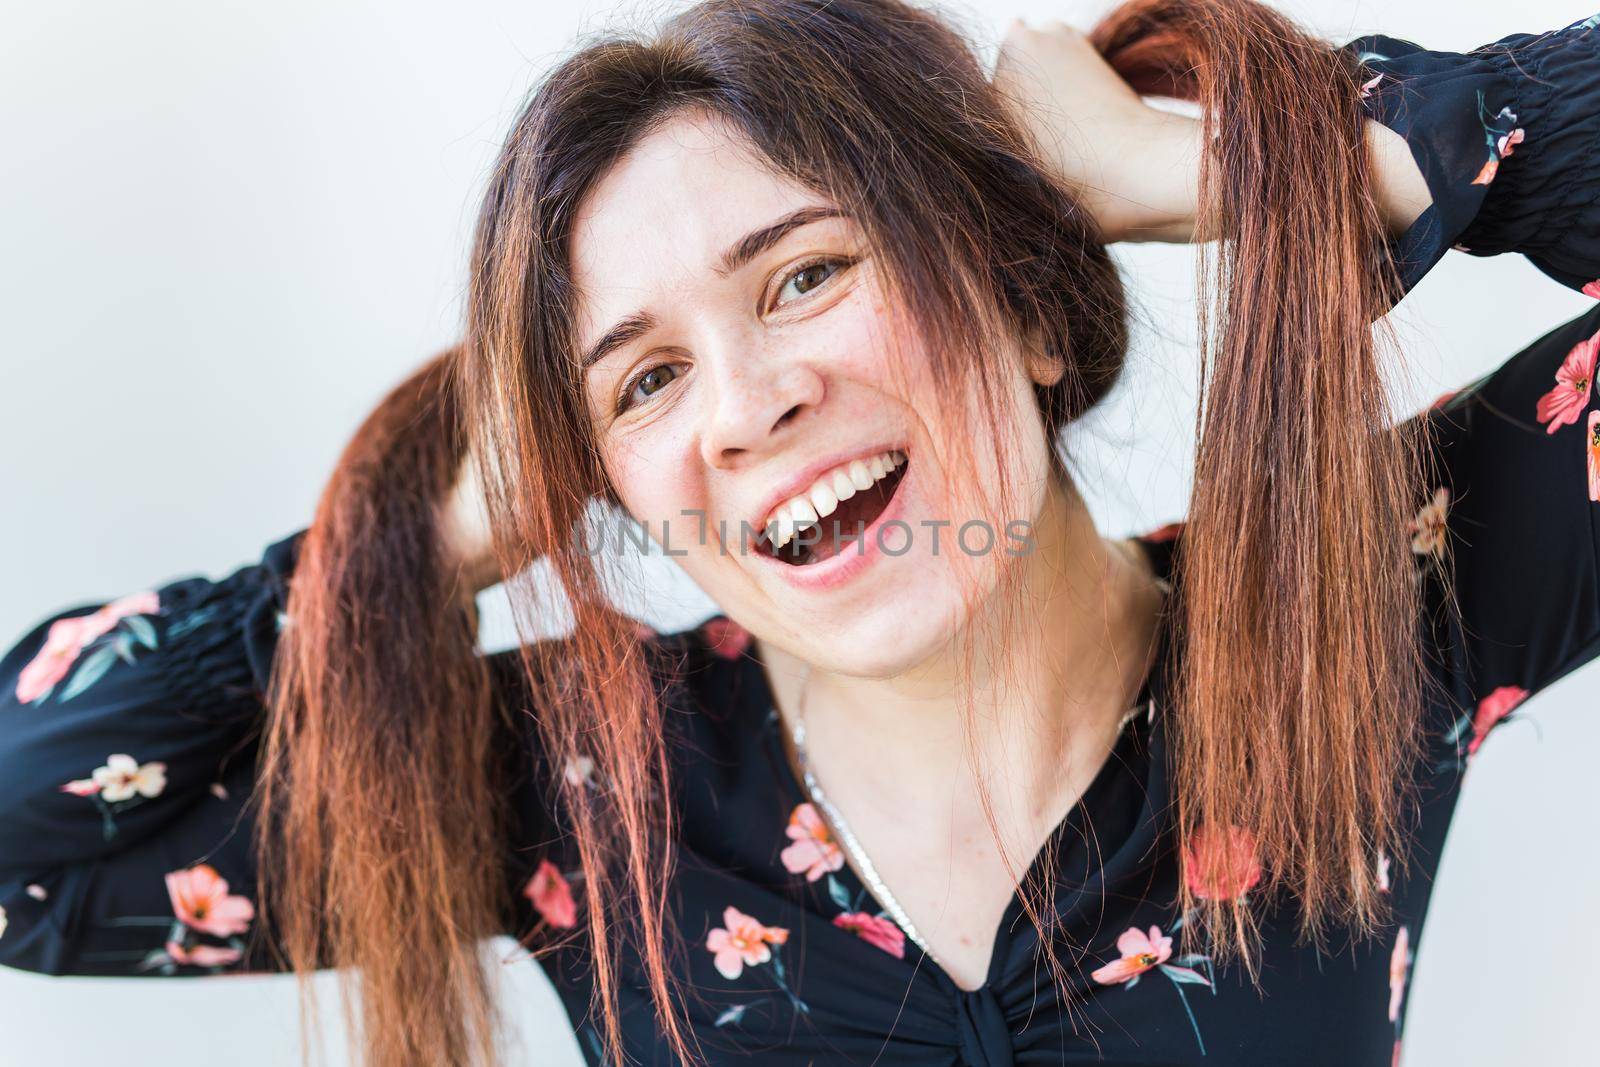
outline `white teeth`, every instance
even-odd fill
[[[780,547],[793,537],[795,530],[794,524],[788,513],[787,507],[780,507],[774,514],[774,518],[768,523],[772,541],[775,547]]]
[[[809,497],[819,517],[825,517],[835,511],[838,505],[838,497],[825,482],[820,481],[809,490]]]
[[[818,515],[807,499],[796,497],[780,507],[780,511],[783,515],[783,526],[780,530],[780,539],[776,543],[779,548],[800,531],[818,521]]]
[[[774,550],[780,549],[790,541],[798,531],[834,512],[841,502],[868,488],[902,465],[907,459],[902,451],[894,450],[862,460],[855,460],[823,475],[803,493],[778,505],[764,524],[764,531],[768,533]]]

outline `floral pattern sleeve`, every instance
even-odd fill
[[[1560,283],[1597,297],[1595,261],[1600,255],[1600,207],[1593,159],[1600,119],[1600,14],[1551,32],[1514,34],[1464,53],[1427,50],[1410,41],[1383,35],[1362,36],[1342,46],[1363,64],[1362,103],[1368,116],[1405,138],[1430,190],[1432,203],[1389,248],[1406,293],[1451,249],[1484,256],[1516,251]]]
[[[256,731],[300,533],[268,546],[261,560],[218,580],[192,577],[55,613],[24,634],[0,661],[0,964],[47,974],[182,975],[272,969],[256,921],[251,799]]]
[[[1452,592],[1460,612],[1447,644],[1460,715],[1447,729],[1439,769],[1459,768],[1524,700],[1600,654],[1600,412],[1593,386],[1600,327],[1600,305],[1552,329],[1489,372],[1442,395],[1419,417],[1433,420],[1437,475],[1408,532],[1422,574],[1454,575],[1437,590]],[[1451,249],[1479,256],[1519,252],[1550,278],[1600,301],[1600,26],[1598,14],[1549,33],[1518,33],[1464,53],[1428,51],[1410,42],[1375,34],[1345,44],[1365,65],[1362,101],[1369,116],[1405,136],[1430,189],[1433,204],[1389,247],[1405,294]]]

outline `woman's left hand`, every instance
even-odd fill
[[[1113,69],[1079,30],[1056,20],[1037,30],[1018,19],[1006,30],[992,80],[1059,176],[1079,195],[1098,224],[1106,244],[1121,241],[1187,242],[1194,239],[1202,124],[1198,119],[1150,107]]]

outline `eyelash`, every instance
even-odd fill
[[[819,266],[831,264],[839,267],[809,292],[797,298],[803,300],[829,284],[845,270],[857,262],[855,258],[835,256],[819,256],[798,265],[784,276],[783,282],[778,290],[779,294],[798,276]],[[670,364],[661,361],[642,368],[625,382],[620,391],[614,410],[614,415],[620,415],[634,406],[631,401],[634,391],[642,381],[652,373]]]

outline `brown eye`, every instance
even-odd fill
[[[651,395],[667,384],[672,379],[665,374],[672,369],[665,364],[652,369],[640,377],[638,387],[643,390],[646,396]]]
[[[838,259],[822,259],[802,266],[790,274],[779,291],[777,304],[788,302],[782,299],[783,293],[792,289],[797,297],[803,297],[822,286],[844,267],[849,265],[849,261]]]
[[[616,409],[619,414],[634,405],[635,394],[639,394],[638,399],[647,399],[664,388],[676,375],[676,371],[672,364],[658,364],[631,379],[622,392]]]

